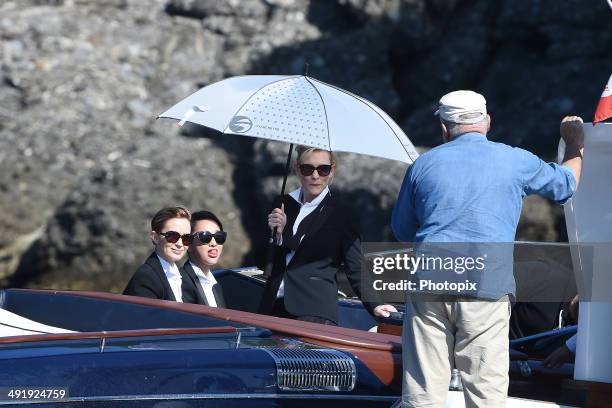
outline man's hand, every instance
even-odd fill
[[[375,308],[374,308],[373,312],[375,316],[380,317],[385,317],[385,318],[390,316],[390,312],[397,312],[397,310],[393,305],[387,304],[383,304],[385,305],[380,305]]]
[[[551,353],[546,359],[542,361],[541,366],[547,368],[559,368],[565,363],[569,362],[573,356],[573,354],[565,344]]]
[[[579,296],[577,293],[572,299],[569,303],[568,308],[568,314],[571,319],[577,324],[579,316]]]
[[[560,126],[560,133],[567,146],[579,149],[582,149],[584,146],[584,134],[582,125],[583,121],[581,117],[575,116],[567,116],[562,119]]]
[[[574,325],[578,323],[579,307],[579,295],[577,294],[569,301],[563,303],[562,312],[563,325]]]
[[[565,156],[564,156],[562,165],[563,165],[571,169],[575,177],[577,188],[581,177],[582,162],[584,147],[584,134],[582,126],[583,122],[581,118],[577,116],[565,116],[560,125],[560,132],[562,137],[566,144]]]

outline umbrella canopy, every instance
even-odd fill
[[[398,125],[382,110],[367,100],[344,90],[307,76],[252,75],[233,77],[206,86],[159,115],[159,118],[169,118],[179,120],[179,126],[187,121],[214,129],[225,134],[241,135],[314,147],[330,151],[351,152],[400,161],[410,164],[419,156],[414,146]]]

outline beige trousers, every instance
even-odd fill
[[[403,364],[404,372],[402,398],[402,407],[443,407],[447,397],[452,367],[458,368],[463,384],[466,407],[505,407],[508,387],[509,351],[509,328],[510,306],[507,295],[498,301],[445,301],[407,302],[403,331]]]

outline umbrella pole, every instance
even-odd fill
[[[281,200],[285,193],[286,183],[290,170],[290,166],[293,148],[293,143],[291,143],[290,146],[288,154],[286,163],[285,172],[281,189],[281,194],[280,192]]]
[[[274,256],[277,244],[277,228],[275,227],[270,236],[266,259],[266,262],[263,275],[266,279],[271,276],[274,263]],[[282,198],[285,192],[287,178],[290,170],[291,160],[293,149],[293,142],[290,146],[287,158],[280,196],[275,201],[274,208],[280,207],[282,203]]]

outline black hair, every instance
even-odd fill
[[[214,222],[218,225],[220,230],[223,231],[223,226],[221,222],[217,216],[213,213],[209,211],[205,210],[201,210],[195,212],[191,214],[191,223],[192,231],[195,227],[195,225],[198,221],[205,220],[209,220]]]

